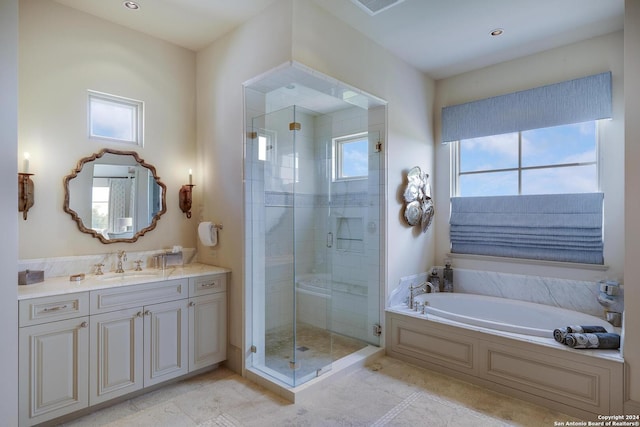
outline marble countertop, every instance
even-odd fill
[[[164,270],[152,268],[141,271],[127,271],[119,274],[112,272],[108,272],[103,275],[87,274],[83,280],[72,282],[68,276],[48,278],[44,281],[36,284],[18,286],[18,300],[88,291],[125,286],[160,281],[200,276],[210,274],[219,274],[232,272],[227,268],[195,263],[177,267],[169,267]]]

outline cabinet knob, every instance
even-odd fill
[[[193,307],[197,304],[193,301],[192,301],[187,304],[191,307]]]
[[[136,313],[136,317],[139,317],[137,318],[143,317],[143,313],[144,312],[140,311]]]
[[[149,310],[146,310],[144,313],[144,315],[148,316],[152,314],[151,313]]]
[[[81,328],[85,328],[88,327],[88,323],[87,321],[83,321],[80,325]]]

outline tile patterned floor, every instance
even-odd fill
[[[302,378],[309,374],[313,373],[334,361],[367,347],[367,343],[307,324],[299,322],[296,329],[296,343],[293,343],[292,328],[279,328],[266,333],[265,363],[267,367],[291,378],[294,374],[288,363],[293,361],[293,348],[296,347],[296,363],[298,367],[295,372],[296,378]]]
[[[467,383],[387,357],[382,357],[365,367],[357,369],[316,388],[300,402],[294,405],[224,368],[218,369],[101,410],[66,424],[75,427],[161,427],[320,426],[478,426],[482,427],[503,426],[553,426],[555,421],[580,421],[566,415]]]

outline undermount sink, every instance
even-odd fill
[[[158,278],[162,277],[162,273],[140,272],[130,271],[132,272],[118,273],[110,273],[100,276],[96,276],[97,280],[108,281],[114,281],[131,279],[138,278],[142,279],[147,278]]]

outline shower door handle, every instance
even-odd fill
[[[327,235],[327,248],[331,248],[333,245],[333,234],[334,233],[330,232]]]

